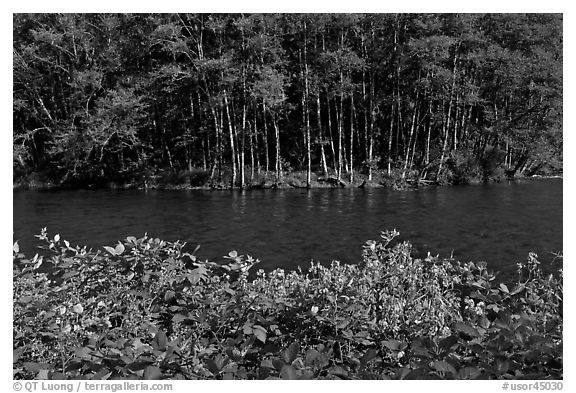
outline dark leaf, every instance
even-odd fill
[[[360,358],[360,362],[361,368],[363,368],[372,360],[378,355],[378,351],[373,348],[371,348],[367,350],[367,352]]]
[[[159,351],[165,351],[168,340],[166,335],[163,330],[159,330],[155,336],[153,341],[152,344],[153,348]]]
[[[290,346],[283,351],[282,352],[282,358],[287,364],[291,364],[296,358],[300,349],[300,346],[298,342],[294,342],[289,345]]]
[[[439,344],[439,348],[442,352],[446,352],[450,350],[458,341],[458,337],[454,335],[451,335],[440,340]]]
[[[472,327],[464,323],[458,322],[456,323],[455,323],[454,327],[458,332],[462,333],[471,337],[479,337],[480,335],[478,331]]]

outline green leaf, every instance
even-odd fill
[[[128,236],[126,239],[126,241],[133,244],[137,244],[137,239],[133,236]]]
[[[236,258],[238,255],[237,251],[233,250],[234,251],[230,251],[228,255],[231,258]]]
[[[508,288],[505,284],[501,283],[499,286],[500,289],[504,292],[508,294],[510,293]]]
[[[282,352],[282,358],[287,364],[291,364],[296,358],[300,350],[300,346],[298,342],[294,342],[289,345],[290,346],[283,351]]]
[[[13,245],[13,251],[14,253],[18,253],[19,252],[19,248],[18,241],[16,241]]]

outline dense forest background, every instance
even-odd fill
[[[304,187],[323,178],[340,182],[377,181],[386,177],[457,183],[474,179],[556,172],[562,170],[562,16],[557,14],[185,14],[14,14],[13,19],[13,174],[15,182],[48,182],[75,186],[102,185],[112,182],[145,186],[159,178],[175,183],[245,187],[267,179],[278,185],[290,174],[299,173]]]

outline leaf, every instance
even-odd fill
[[[433,364],[434,369],[439,372],[450,373],[454,376],[458,375],[456,370],[452,365],[445,361],[435,361]]]
[[[53,368],[50,364],[46,363],[24,362],[24,367],[29,371],[34,372],[38,372],[42,370],[50,370]]]
[[[55,243],[59,241],[60,240],[60,236],[61,235],[57,234],[53,237],[55,238],[53,239]]]
[[[115,248],[115,250],[117,255],[121,255],[125,250],[125,248],[123,244],[119,242]]]
[[[371,348],[367,350],[367,352],[360,358],[360,362],[361,368],[363,368],[372,360],[378,355],[378,351],[373,348]]]
[[[161,379],[162,375],[161,369],[159,367],[153,366],[148,366],[144,371],[144,379],[149,380],[154,380]]]
[[[113,255],[117,255],[116,250],[114,248],[107,246],[103,246],[103,248],[111,254]]]
[[[236,258],[238,255],[237,251],[233,250],[234,251],[230,251],[228,255],[231,258]]]
[[[280,375],[282,379],[293,380],[299,379],[295,368],[290,365],[286,365],[284,366],[283,366],[280,372]]]
[[[461,369],[460,369],[457,376],[458,379],[467,379],[467,380],[471,379],[475,379],[479,377],[481,375],[481,371],[476,367],[465,367]]]
[[[526,289],[526,286],[523,284],[518,284],[513,290],[511,293],[511,295],[514,295],[519,293]]]
[[[343,329],[348,326],[348,325],[350,321],[347,319],[345,319],[341,321],[336,325],[337,330],[338,329]]]
[[[139,371],[144,370],[149,366],[150,366],[152,362],[151,361],[141,360],[137,360],[127,365],[126,368],[131,371]]]
[[[77,314],[82,314],[84,310],[82,305],[79,303],[72,307],[72,311]]]
[[[253,325],[252,328],[253,333],[263,344],[264,342],[265,344],[267,335],[266,334],[266,329],[259,325]]]
[[[172,290],[167,290],[164,296],[164,300],[167,302],[168,302],[175,297],[176,293]]]
[[[265,359],[261,361],[260,367],[263,368],[268,368],[272,369],[275,368],[271,360],[269,359]]]
[[[478,322],[479,326],[485,329],[488,329],[490,326],[490,322],[486,316],[482,316]]]
[[[90,350],[89,348],[85,347],[79,347],[74,350],[74,352],[75,356],[82,359],[88,359],[91,351]]]
[[[13,245],[13,251],[14,253],[18,253],[19,252],[19,248],[18,241],[16,241]]]
[[[283,351],[282,352],[282,358],[286,363],[291,364],[296,358],[300,349],[300,346],[298,342],[294,342],[289,345],[290,346]]]
[[[348,377],[348,373],[343,367],[339,366],[334,366],[329,369],[329,374],[332,375],[336,376],[342,379],[349,379]]]
[[[473,337],[479,337],[480,335],[478,331],[472,327],[466,324],[460,322],[456,322],[454,326],[457,331],[466,335]]]
[[[207,359],[206,360],[206,365],[207,367],[214,375],[218,375],[220,373],[220,369],[217,364],[213,359],[209,358]]]
[[[20,303],[24,303],[23,304],[29,303],[35,299],[31,296],[23,296],[18,299],[19,304]]]
[[[458,342],[458,337],[454,335],[452,335],[442,339],[439,343],[439,347],[441,351],[445,352],[449,351],[452,347],[454,345]]]
[[[505,284],[501,283],[499,287],[502,291],[508,294],[510,293],[508,288]]]
[[[18,348],[13,350],[13,363],[16,363],[19,359],[22,354],[25,350],[25,347],[20,347]]]
[[[315,366],[321,368],[325,367],[329,364],[329,360],[327,356],[325,354],[321,353],[316,350],[311,348],[306,352],[305,359],[305,364],[311,366]]]
[[[135,244],[137,243],[137,239],[133,236],[128,236],[126,239],[126,241],[130,243]]]
[[[160,351],[164,351],[166,350],[166,346],[168,342],[168,339],[166,335],[163,330],[159,330],[155,336],[152,342],[152,344],[153,348]]]
[[[400,341],[395,340],[391,339],[393,340],[389,340],[381,342],[382,345],[393,351],[395,351],[399,350],[402,344]]]

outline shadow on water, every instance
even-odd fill
[[[295,189],[235,191],[107,191],[14,191],[14,237],[26,253],[34,253],[34,236],[46,225],[50,234],[59,233],[71,243],[96,247],[112,244],[128,235],[141,236],[146,232],[151,236],[173,241],[180,239],[194,247],[200,243],[199,257],[217,261],[231,250],[259,258],[264,269],[307,267],[312,260],[328,263],[334,259],[355,264],[360,258],[362,245],[369,239],[377,240],[381,231],[394,228],[401,232],[401,238],[413,242],[416,256],[425,256],[427,252],[466,261],[487,261],[489,266],[508,275],[514,271],[516,262],[525,260],[529,251],[536,251],[544,261],[551,261],[553,252],[562,250],[562,179],[543,179],[525,182],[437,188],[404,192],[387,189]]]

